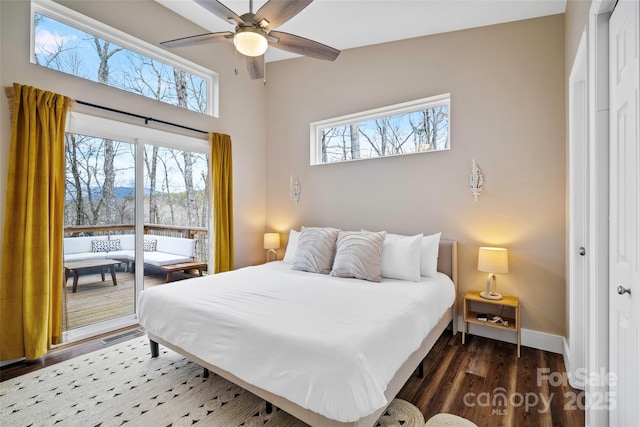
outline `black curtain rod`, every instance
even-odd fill
[[[151,121],[192,131],[201,133],[208,134],[208,132],[193,128],[174,123],[143,116],[138,114],[128,112],[116,109],[95,104],[83,101],[77,100],[75,102],[79,104],[108,111],[117,113],[141,119],[145,121],[145,124],[147,124]]]

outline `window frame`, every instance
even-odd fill
[[[197,76],[207,82],[207,106],[205,114],[215,117],[219,117],[219,75],[215,72],[163,49],[80,13],[49,0],[31,0],[30,25],[30,62],[36,65],[35,40],[35,13],[40,13],[63,24],[73,27],[79,30],[108,41],[133,52],[161,62],[167,65]],[[108,86],[115,89],[124,90],[113,86]],[[186,108],[187,111],[197,112]]]
[[[310,166],[316,166],[334,164],[357,161],[378,159],[385,158],[450,150],[450,142],[451,138],[450,133],[451,128],[450,123],[451,118],[450,99],[450,92],[438,95],[424,98],[360,112],[314,122],[310,123]],[[448,113],[447,148],[442,150],[424,151],[409,153],[393,154],[377,157],[370,157],[322,163],[322,130],[329,128],[345,126],[366,121],[395,116],[418,111],[445,105],[446,105]]]

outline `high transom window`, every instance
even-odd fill
[[[446,150],[450,148],[449,123],[450,94],[445,94],[335,118],[311,123],[311,165],[331,163]]]
[[[145,42],[48,0],[32,0],[32,50],[31,59],[33,63],[160,101],[201,113],[217,116],[217,89],[217,74]]]

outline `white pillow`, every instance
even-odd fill
[[[414,236],[404,236],[393,234],[387,234],[383,245],[382,256],[381,273],[382,277],[394,279],[412,281],[416,282],[420,281],[421,271],[421,247],[423,239],[423,234],[419,234]]]
[[[299,232],[291,228],[288,241],[283,261],[288,264],[292,263],[294,258],[298,243]]]
[[[423,237],[421,246],[420,265],[421,275],[428,277],[437,277],[437,269],[439,246],[441,236],[441,232],[435,234]]]

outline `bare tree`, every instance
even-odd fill
[[[160,223],[160,218],[156,194],[157,190],[156,190],[158,154],[159,147],[154,145],[151,149],[151,155],[148,154],[148,150],[145,146],[145,157],[144,155],[145,166],[147,170],[147,176],[149,180],[149,217],[148,219],[149,223],[156,224]]]
[[[197,216],[197,212],[193,181],[193,163],[194,161],[192,152],[186,151],[183,151],[184,168],[180,168],[180,162],[176,160],[178,166],[182,173],[184,179],[186,196],[187,217],[188,225],[194,225],[198,223]],[[186,108],[188,103],[187,96],[187,89],[186,72],[174,68],[174,76],[176,92],[179,106]]]
[[[115,156],[115,151],[113,145],[113,141],[109,139],[104,139],[104,184],[102,193],[102,197],[104,201],[106,222],[110,224],[116,223],[116,212],[117,210],[114,187],[115,173],[113,160]],[[100,83],[109,84],[109,60],[117,53],[124,49],[119,47],[110,51],[110,42],[94,36],[93,38],[96,51],[98,55],[100,62],[98,70],[98,80]]]
[[[162,164],[164,173],[163,180],[163,189],[167,194],[166,200],[170,211],[170,217],[169,224],[175,224],[175,212],[173,202],[170,191],[172,185],[170,181],[169,172],[170,168],[169,168],[167,163],[167,159],[161,156],[158,156],[158,161]]]
[[[205,80],[201,79],[189,74],[188,77],[188,98],[191,103],[191,107],[197,111],[204,113],[206,112],[208,99],[207,88],[207,84]]]
[[[72,223],[76,225],[84,225],[87,218],[85,212],[83,188],[79,167],[80,168],[78,158],[78,150],[83,138],[73,134],[65,134],[65,141],[66,148],[65,152],[66,166],[67,172],[66,187],[67,199],[73,202],[75,212],[75,216]],[[71,213],[69,207],[64,211]]]
[[[350,139],[351,159],[360,159],[360,142],[359,135],[360,137],[359,127],[357,123],[350,125]]]

